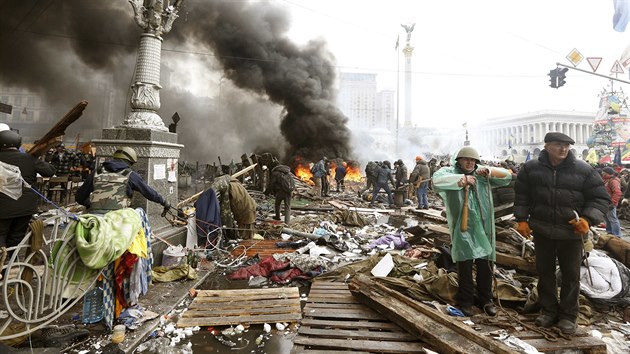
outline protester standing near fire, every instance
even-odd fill
[[[514,215],[517,222],[516,230],[522,235],[528,237],[533,234],[536,253],[536,267],[539,278],[537,287],[539,303],[542,308],[542,314],[536,318],[535,325],[542,327],[550,327],[556,324],[563,334],[573,334],[576,330],[576,322],[579,310],[580,268],[584,253],[583,238],[589,231],[590,225],[596,225],[603,221],[604,216],[611,202],[602,179],[595,169],[583,161],[576,159],[569,146],[575,143],[573,139],[561,132],[550,132],[545,135],[544,148],[537,159],[526,162],[518,172],[515,189]],[[561,288],[559,302],[557,294],[556,258],[561,272]]]
[[[327,157],[325,156],[320,160],[312,167],[311,172],[313,176],[312,179],[315,184],[312,190],[312,194],[317,197],[321,197],[323,189],[323,180],[328,177],[325,169]]]
[[[491,191],[491,187],[498,186],[504,186],[510,183],[512,176],[505,169],[480,165],[480,156],[474,147],[464,146],[452,158],[451,166],[442,168],[435,172],[433,179],[433,185],[444,201],[451,238],[451,254],[453,261],[457,263],[458,283],[458,289],[456,299],[461,310],[466,316],[472,316],[475,303],[483,309],[485,313],[491,316],[496,316],[496,308],[493,303],[492,284],[493,263],[496,259],[495,246],[496,236],[494,220],[494,209]],[[473,285],[473,265],[476,266],[476,286],[477,298],[475,302],[475,289]]]
[[[336,166],[335,171],[336,191],[340,192],[345,190],[344,181],[347,172],[346,167],[347,169],[347,163],[345,162],[341,162]]]

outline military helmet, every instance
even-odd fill
[[[460,158],[472,158],[478,161],[476,162],[480,164],[480,156],[476,149],[470,146],[465,146],[460,149],[458,153],[457,152],[456,160]]]
[[[18,148],[21,146],[22,140],[21,136],[16,133],[16,132],[9,130],[3,130],[5,131],[0,131],[0,148]]]
[[[124,160],[129,162],[133,164],[137,162],[137,155],[134,149],[130,147],[126,146],[122,146],[124,147],[118,147],[116,151],[114,152],[113,156],[114,158]]]

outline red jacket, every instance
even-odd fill
[[[622,193],[619,178],[611,175],[604,174],[603,179],[608,193],[611,199],[612,205],[617,206],[619,202],[622,197]]]

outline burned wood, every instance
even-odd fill
[[[372,280],[368,276],[360,274],[355,276],[349,286],[350,292],[363,303],[375,310],[388,319],[418,338],[430,344],[441,353],[496,353],[510,354],[518,353],[502,343],[483,336],[456,319],[452,319],[433,309],[423,304]]]
[[[28,152],[30,154],[37,157],[45,154],[48,149],[57,143],[57,138],[65,134],[65,130],[81,116],[88,103],[87,101],[81,101],[66,114],[40,139],[37,142]]]

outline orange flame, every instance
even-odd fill
[[[312,179],[313,174],[311,172],[311,168],[308,162],[302,160],[301,156],[296,156],[295,160],[294,160],[292,165],[294,174],[303,181],[311,185],[315,185]]]
[[[346,169],[346,175],[344,179],[345,180],[353,181],[356,182],[360,182],[362,178],[359,167],[358,165],[354,165],[348,164],[347,168]]]

